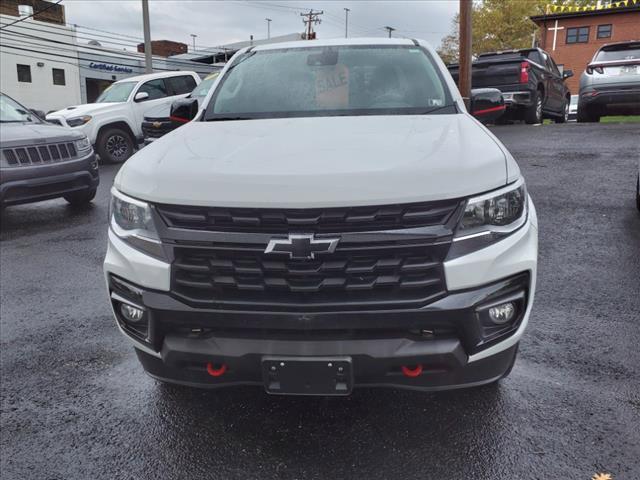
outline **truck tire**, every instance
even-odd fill
[[[125,162],[134,152],[134,144],[128,132],[120,128],[114,127],[105,130],[101,132],[96,143],[96,149],[100,157],[104,162],[109,163],[116,164]]]
[[[64,198],[70,205],[75,206],[82,206],[86,205],[92,201],[96,194],[97,190],[96,187],[92,189],[76,192],[71,193],[64,196]]]
[[[543,96],[541,90],[537,90],[532,99],[532,104],[525,109],[525,113],[524,118],[526,124],[538,124],[542,123],[542,112]]]
[[[580,123],[591,123],[600,121],[600,113],[586,107],[580,108],[579,106],[577,114],[577,121]]]
[[[567,123],[569,118],[569,116],[570,98],[565,98],[565,102],[563,104],[562,114],[556,117],[555,120],[556,123]]]

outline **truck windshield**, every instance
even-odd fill
[[[30,122],[34,121],[34,115],[32,114],[24,107],[10,98],[4,95],[0,95],[0,123],[23,122]]]
[[[131,92],[135,86],[137,82],[124,82],[120,83],[115,83],[110,86],[97,98],[96,103],[119,102],[126,102]]]
[[[268,118],[299,116],[368,115],[396,115],[456,112],[452,99],[438,68],[428,52],[419,46],[382,46],[369,45],[278,49],[253,51],[237,58],[224,76],[207,109],[205,120]]]

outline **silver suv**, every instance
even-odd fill
[[[596,53],[592,61],[581,76],[577,117],[579,122],[598,122],[601,116],[610,115],[635,115],[640,114],[640,41],[630,41],[604,45]]]

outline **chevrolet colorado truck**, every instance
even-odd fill
[[[504,119],[524,120],[528,124],[542,123],[543,118],[550,118],[561,123],[568,122],[571,94],[564,81],[574,75],[571,70],[560,70],[548,53],[538,48],[485,53],[479,55],[472,65],[472,88],[497,88],[502,92],[507,109]],[[453,64],[448,66],[454,80],[458,80],[459,68],[457,64]]]
[[[117,326],[133,346],[146,372],[159,381],[206,388],[245,384],[262,386],[269,394],[346,395],[359,386],[384,386],[428,391],[476,386],[499,381],[510,372],[532,309],[536,280],[538,226],[535,209],[516,161],[496,137],[468,112],[455,84],[436,52],[422,40],[362,38],[307,41],[248,47],[234,55],[200,109],[195,98],[175,101],[170,116],[193,120],[141,149],[122,167],[114,180],[104,275]]]
[[[136,146],[144,140],[141,125],[145,114],[150,110],[162,105],[170,105],[174,100],[187,96],[201,81],[197,73],[186,71],[175,71],[149,74],[132,77],[113,83],[99,96],[95,103],[72,106],[46,115],[47,122],[69,127],[87,136],[102,160],[108,163],[123,163],[134,153]]]

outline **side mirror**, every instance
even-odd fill
[[[139,92],[135,95],[134,100],[136,102],[141,102],[146,100],[150,97],[149,96],[148,92]]]
[[[29,109],[31,113],[32,113],[37,117],[42,120],[45,120],[46,115],[45,115],[44,111],[35,109]]]
[[[574,76],[574,72],[570,69],[566,69],[568,70],[564,70],[562,74],[562,78],[565,79],[569,78]]]
[[[171,105],[170,114],[170,118],[173,122],[182,123],[187,123],[194,119],[198,112],[198,101],[194,98],[183,98],[174,101]]]
[[[494,122],[503,115],[506,109],[504,98],[500,90],[492,88],[484,88],[471,90],[470,113],[480,121],[485,124]]]

